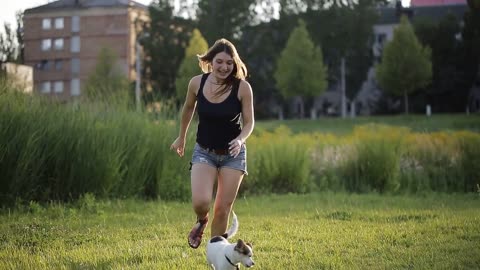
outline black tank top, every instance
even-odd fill
[[[232,89],[226,99],[219,103],[213,103],[207,100],[203,93],[204,86],[209,74],[210,73],[203,74],[200,87],[197,94],[197,110],[199,118],[196,142],[204,147],[216,149],[228,149],[228,143],[239,135],[241,131],[241,103],[237,96],[240,82],[240,79],[235,79]]]

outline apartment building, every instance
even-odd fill
[[[135,68],[135,44],[137,36],[140,31],[142,21],[148,21],[148,10],[146,6],[131,0],[59,0],[44,5],[25,10],[24,15],[24,26],[25,64],[34,67],[34,93],[58,97],[61,100],[69,100],[82,94],[82,89],[96,65],[98,56],[102,48],[107,48],[113,51],[117,57],[117,63],[125,76],[132,80],[136,77]]]

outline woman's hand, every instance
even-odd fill
[[[185,140],[179,137],[178,136],[172,144],[171,143],[170,150],[175,150],[177,154],[181,157],[183,157],[184,153],[185,144]]]
[[[238,139],[235,139],[230,142],[229,143],[229,152],[234,158],[237,157],[241,150],[241,148],[243,144],[242,140]]]

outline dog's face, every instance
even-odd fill
[[[252,257],[253,257],[253,248],[251,244],[249,243],[245,243],[243,240],[239,239],[234,249],[235,252],[238,257],[238,261],[242,263],[247,268],[251,267],[255,264]]]

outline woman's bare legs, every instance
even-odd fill
[[[193,248],[198,248],[202,240],[203,233],[208,223],[208,216],[214,183],[217,175],[217,169],[207,164],[203,164],[193,164],[191,174],[192,200],[192,205],[197,217],[197,222],[188,235],[188,243]]]
[[[212,198],[213,189],[214,185],[217,175],[217,169],[207,164],[196,163],[192,165],[191,176],[192,205],[198,219],[203,219],[208,216],[210,205]]]
[[[228,224],[229,219],[229,215],[238,192],[238,190],[242,181],[244,173],[241,171],[234,169],[224,167],[219,170],[217,191],[215,200],[214,209],[214,217],[212,222],[211,231],[211,236],[217,236],[222,235],[226,232]]]

